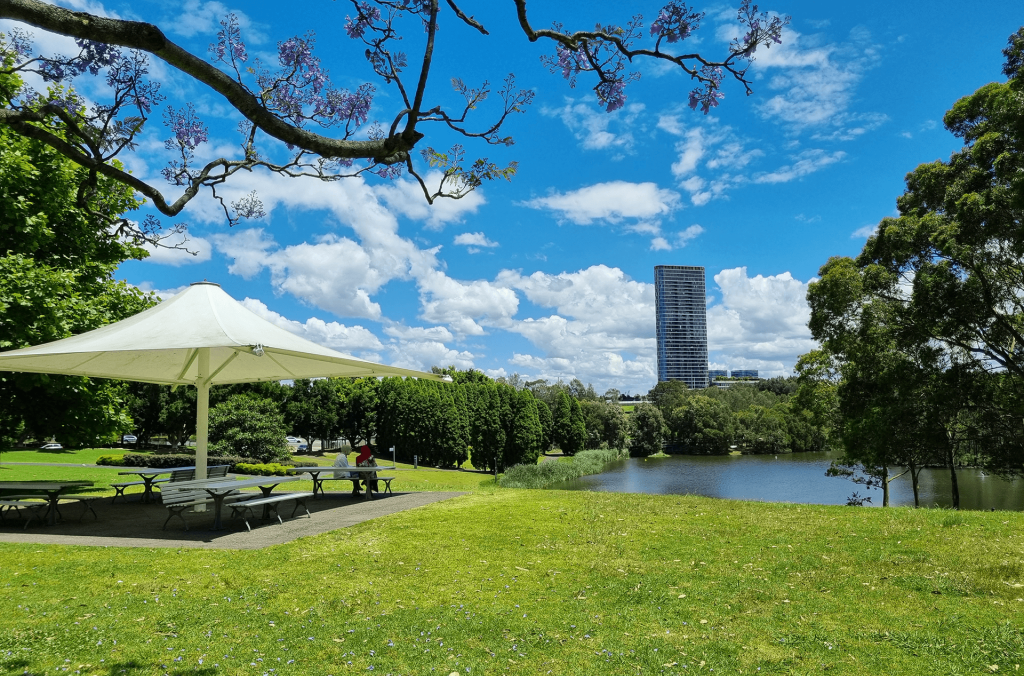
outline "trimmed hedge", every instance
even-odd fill
[[[102,456],[97,460],[97,464],[108,464],[132,467],[147,467],[163,469],[195,465],[195,454],[177,454],[159,455],[126,453],[122,456]],[[241,465],[264,467],[257,459],[231,456],[208,456],[208,466],[230,464],[229,472],[236,473],[254,473],[240,469]],[[307,461],[287,461],[274,464],[280,467],[296,466],[301,467],[316,466],[317,462]]]
[[[279,463],[254,464],[244,463],[240,463],[234,466],[234,472],[241,474],[263,476],[285,476],[290,474],[289,470],[295,465],[283,465]]]
[[[602,472],[607,463],[628,457],[628,452],[624,450],[608,449],[594,449],[579,452],[567,460],[542,462],[536,465],[516,465],[506,471],[499,481],[500,486],[506,488],[541,488],[552,484]]]

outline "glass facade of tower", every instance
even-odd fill
[[[671,380],[683,381],[689,389],[703,389],[708,387],[708,366],[705,286],[705,271],[703,267],[687,266],[655,266],[657,354],[659,382]]]

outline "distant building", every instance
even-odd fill
[[[716,378],[725,378],[729,376],[728,370],[708,370],[708,377],[712,380]]]
[[[655,266],[657,362],[659,382],[674,380],[682,381],[691,389],[703,389],[708,387],[708,370],[705,273],[704,267],[688,266]]]
[[[734,378],[758,378],[758,370],[732,370],[731,375]]]

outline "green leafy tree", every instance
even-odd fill
[[[540,422],[542,429],[542,452],[546,452],[554,445],[554,421],[550,406],[544,401],[535,398]]]
[[[611,403],[599,399],[580,401],[587,433],[586,449],[594,449],[602,447],[620,449],[625,447],[628,420],[618,403]]]
[[[684,382],[676,380],[658,382],[649,392],[647,396],[650,403],[657,407],[663,416],[667,416],[671,411],[681,405],[690,394],[688,387]]]
[[[379,382],[376,378],[362,378],[351,381],[351,387],[343,388],[344,402],[340,417],[340,427],[342,436],[354,447],[361,443],[369,443],[376,433],[378,392]]]
[[[683,446],[689,453],[701,455],[721,455],[728,454],[735,434],[735,425],[733,413],[726,404],[716,399],[700,395],[690,396],[681,406],[674,409],[666,421],[672,440]]]
[[[738,439],[742,452],[754,454],[775,454],[790,452],[790,439],[788,435],[786,422],[777,410],[755,405],[737,414],[736,420],[738,431]]]
[[[8,126],[0,127],[0,350],[15,349],[67,337],[134,315],[155,303],[155,298],[112,278],[118,264],[129,258],[143,258],[147,254],[106,227],[140,205],[131,188],[85,170],[46,145],[13,132]],[[132,424],[125,402],[128,393],[123,383],[77,377],[36,374],[7,373],[0,375],[0,437],[11,439],[58,437],[63,444],[74,446],[112,439],[131,430]],[[0,74],[0,107],[21,83],[14,76]],[[68,112],[73,118],[79,111]]]
[[[631,457],[644,457],[661,452],[665,437],[666,427],[664,419],[659,408],[650,404],[638,404],[634,409],[630,422],[629,452]]]
[[[567,427],[563,429],[563,434],[561,448],[565,455],[572,456],[584,449],[587,441],[587,433],[586,426],[581,406],[579,400],[570,397],[570,403],[568,423]]]
[[[231,455],[254,458],[264,463],[287,458],[289,452],[285,437],[284,419],[275,402],[244,394],[232,396],[211,409],[209,420],[209,456]]]

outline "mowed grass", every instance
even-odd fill
[[[575,492],[500,490],[469,495],[280,546],[254,551],[95,548],[9,544],[0,546],[0,611],[5,619],[0,638],[0,673],[163,674],[635,674],[752,673],[931,674],[1015,673],[1024,660],[1022,514],[747,503],[695,497]]]
[[[121,455],[135,451],[125,449],[93,448],[72,450],[67,449],[59,450],[25,449],[9,450],[3,450],[0,454],[0,467],[7,463],[18,462],[61,463],[95,464],[97,458],[103,455]]]

